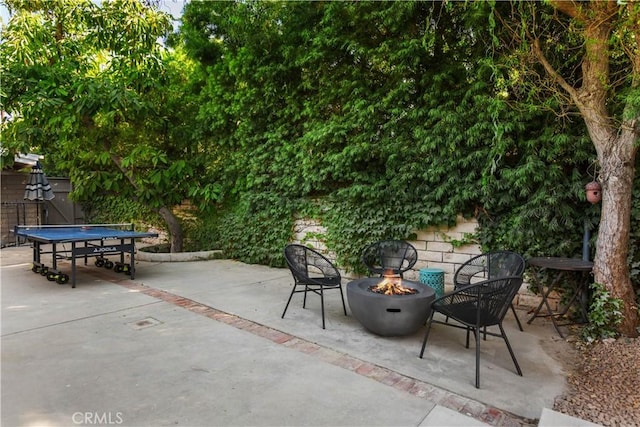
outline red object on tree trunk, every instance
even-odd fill
[[[601,201],[602,197],[602,189],[600,183],[593,181],[586,184],[585,188],[586,194],[587,199],[590,203],[595,204]]]

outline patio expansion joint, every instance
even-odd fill
[[[261,337],[283,346],[317,358],[323,361],[394,388],[445,407],[493,426],[517,426],[528,427],[537,425],[536,420],[528,419],[488,405],[478,401],[458,395],[447,390],[392,370],[287,333],[218,309],[185,297],[129,280],[110,280],[104,275],[105,279],[113,283],[144,294],[214,320]]]
[[[159,303],[159,301],[153,301],[155,302],[146,303],[113,310],[107,311],[85,316],[48,324],[35,327],[7,333],[0,335],[2,338],[20,334],[49,328],[81,321],[89,319],[92,319],[117,313],[125,312],[130,310],[135,309],[146,307]]]

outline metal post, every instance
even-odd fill
[[[590,255],[589,241],[590,239],[590,231],[589,227],[588,220],[586,217],[584,220],[583,247],[582,254],[582,259],[585,261],[589,261]]]

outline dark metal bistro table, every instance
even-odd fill
[[[584,322],[587,318],[588,303],[586,298],[588,289],[588,275],[594,266],[592,262],[576,258],[550,257],[535,257],[528,260],[529,266],[533,269],[532,281],[534,281],[539,292],[542,296],[542,300],[527,323],[529,324],[537,317],[550,317],[554,326],[560,337],[564,338],[557,322],[555,317],[564,316],[572,305],[578,304]],[[581,277],[579,281],[573,285],[572,294],[570,299],[562,312],[556,313],[552,310],[547,298],[555,288],[566,273],[579,273]],[[557,271],[555,277],[545,292],[544,287],[539,281],[537,276],[538,272],[545,269]],[[544,304],[546,307],[547,314],[539,314]]]

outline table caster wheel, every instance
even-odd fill
[[[106,260],[104,264],[104,267],[107,269],[112,269],[114,267],[114,263],[112,261],[108,260]]]
[[[59,284],[65,284],[69,282],[69,276],[61,273],[62,274],[58,274],[56,281]]]
[[[95,261],[95,266],[98,267],[103,267],[105,264],[105,260],[101,258],[97,258]]]

